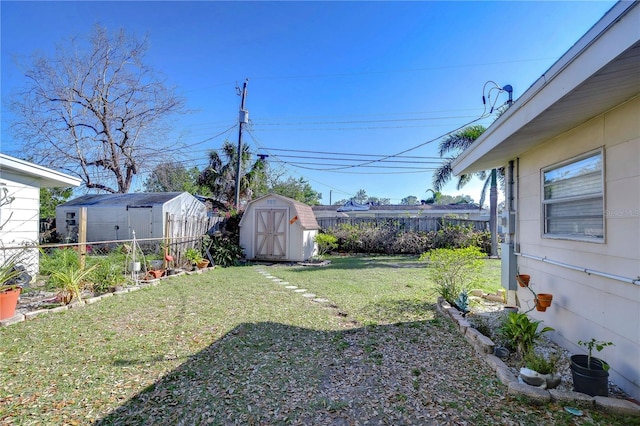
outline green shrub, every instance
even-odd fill
[[[53,273],[57,271],[67,270],[71,268],[79,269],[80,265],[79,255],[76,251],[70,248],[57,248],[48,253],[43,253],[40,260],[40,273],[43,275],[49,276],[48,284],[53,287],[57,287],[60,285]]]
[[[338,245],[336,237],[332,235],[324,233],[320,233],[315,236],[315,241],[318,247],[318,255],[323,256],[328,253],[336,249]]]
[[[463,248],[473,246],[478,247],[484,253],[489,254],[491,250],[490,241],[490,231],[478,231],[474,230],[473,226],[458,225],[445,223],[441,229],[435,232],[431,231],[430,236],[431,249],[446,248],[452,249],[459,248]]]
[[[424,253],[420,256],[420,260],[425,260],[429,263],[431,279],[434,281],[437,294],[453,305],[458,295],[464,291],[469,289],[474,281],[476,281],[483,268],[483,263],[481,259],[483,254],[478,247],[467,247],[460,249],[438,249]]]
[[[96,259],[95,268],[87,278],[93,283],[92,286],[94,291],[98,293],[104,293],[108,292],[110,287],[115,287],[123,285],[126,283],[127,279],[124,268],[124,256],[118,256],[113,254],[103,258]]]
[[[490,253],[490,233],[486,231],[475,231],[472,226],[466,226],[447,224],[440,230],[427,232],[415,231],[407,231],[398,227],[397,221],[390,219],[386,221],[363,223],[357,226],[349,224],[344,224],[322,231],[326,234],[334,236],[337,241],[337,250],[343,252],[357,253],[420,254],[430,249],[447,248],[451,249],[477,246],[485,253]]]
[[[430,248],[429,239],[429,234],[426,232],[401,232],[394,238],[391,244],[391,249],[389,254],[421,254]]]
[[[499,334],[506,339],[511,349],[515,349],[518,355],[521,359],[525,358],[533,349],[535,342],[541,337],[543,333],[555,330],[550,327],[544,327],[539,330],[539,326],[542,321],[534,321],[530,320],[526,313],[517,313],[511,312],[505,319],[499,330]]]
[[[223,267],[235,266],[239,264],[239,260],[245,255],[241,246],[230,238],[226,237],[212,237],[209,248],[209,252],[216,266],[217,265]]]
[[[541,374],[550,374],[555,371],[559,356],[556,355],[552,356],[548,359],[542,355],[536,354],[534,350],[532,350],[526,354],[524,358],[525,366],[530,369],[535,371]]]

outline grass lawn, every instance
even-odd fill
[[[42,315],[28,321],[0,329],[0,424],[332,424],[332,419],[345,418],[349,424],[358,419],[400,424],[440,412],[440,423],[450,423],[457,417],[478,424],[536,424],[536,414],[544,413],[546,422],[576,424],[562,409],[533,408],[516,400],[505,400],[506,390],[482,363],[453,327],[434,312],[434,296],[426,269],[415,257],[333,257],[331,266],[306,268],[294,266],[257,267],[253,266],[218,269],[198,275],[182,276],[162,281],[160,285],[57,314]],[[317,303],[260,274],[260,269],[331,302]],[[592,424],[614,424],[620,419],[593,411],[587,418]],[[498,277],[493,261],[487,262],[487,277]],[[426,390],[436,382],[446,398]],[[430,355],[434,347],[453,360]],[[475,396],[464,394],[470,388]]]

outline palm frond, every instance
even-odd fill
[[[435,170],[432,180],[432,184],[433,188],[437,191],[441,191],[445,184],[451,179],[452,175],[451,160],[442,164],[439,168]]]

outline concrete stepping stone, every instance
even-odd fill
[[[320,298],[316,298],[312,300],[315,302],[320,303],[328,303],[329,301],[328,299]]]
[[[307,289],[295,289],[294,292],[299,293],[307,292]]]
[[[287,286],[284,288],[291,289],[296,289],[299,287],[290,285],[288,286]]]
[[[311,293],[304,293],[302,296],[306,298],[315,298],[316,296],[315,294]]]

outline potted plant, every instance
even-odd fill
[[[191,264],[199,268],[203,268],[208,266],[209,262],[210,261],[206,260],[198,250],[194,248],[188,248],[185,252],[185,257],[189,260]]]
[[[525,383],[535,386],[539,386],[546,389],[552,389],[558,386],[561,381],[561,377],[555,373],[556,367],[559,357],[560,356],[555,355],[548,358],[539,354],[538,354],[533,350],[525,355],[524,360],[525,367],[520,369],[520,376]]]
[[[18,263],[23,252],[18,252],[8,258],[0,268],[0,320],[12,318],[15,314],[17,303],[23,286],[31,281],[31,276],[26,272],[24,267]]]
[[[578,344],[585,347],[588,351],[588,355],[580,354],[570,356],[572,374],[575,391],[587,394],[593,396],[608,396],[608,375],[609,365],[604,361],[592,355],[594,348],[598,353],[607,346],[613,345],[612,342],[599,341],[594,338],[588,341],[578,341]]]

